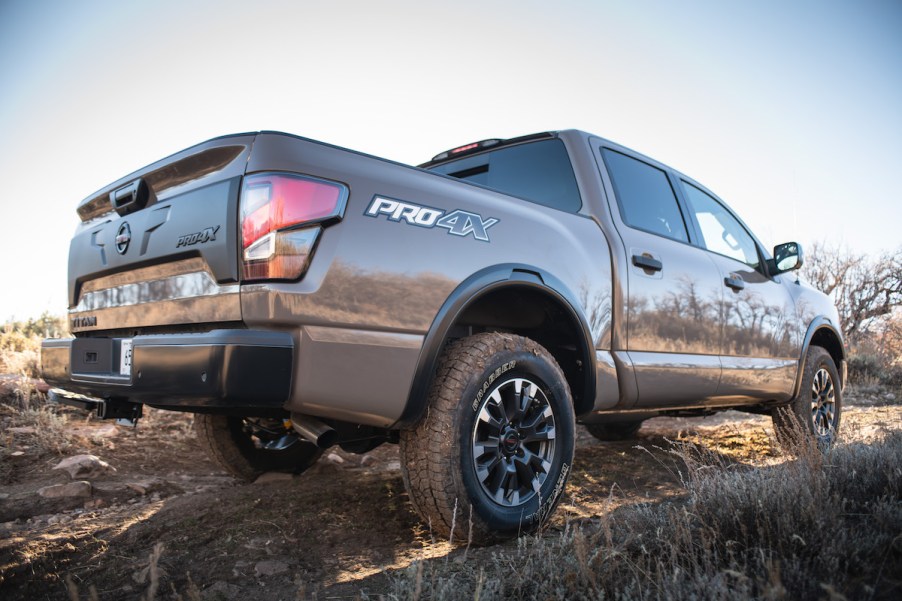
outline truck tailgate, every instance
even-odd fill
[[[70,328],[74,332],[137,330],[150,326],[241,321],[238,279],[238,203],[241,179],[255,137],[254,133],[214,139],[181,152],[128,175],[85,199],[77,209],[82,222],[71,242],[69,261]]]

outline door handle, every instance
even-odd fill
[[[632,262],[634,266],[647,270],[656,272],[663,270],[663,265],[661,261],[645,255],[632,255]]]
[[[724,282],[727,287],[729,287],[735,291],[739,291],[745,288],[745,284],[743,280],[740,276],[736,275],[732,275],[725,278]]]

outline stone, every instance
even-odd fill
[[[284,562],[276,560],[264,560],[259,562],[255,566],[255,572],[258,577],[263,576],[271,576],[287,572],[289,568],[288,564]]]
[[[64,459],[52,469],[57,470],[61,470],[67,472],[72,479],[96,478],[117,471],[106,462],[93,455],[85,454],[72,456]]]
[[[92,509],[98,509],[108,505],[108,504],[103,498],[95,498],[97,499],[92,499],[85,502],[83,506],[84,508],[89,510]]]
[[[93,487],[89,481],[75,481],[65,484],[53,485],[41,488],[37,492],[41,497],[48,498],[87,498],[92,496]]]
[[[126,483],[126,487],[136,492],[141,495],[146,495],[150,487],[150,484],[146,482],[135,482],[131,483]]]
[[[222,581],[216,581],[201,593],[201,598],[205,601],[219,601],[223,600],[228,601],[236,600],[242,598],[241,589],[239,586]]]
[[[345,461],[342,457],[335,453],[330,453],[324,458],[328,461],[334,464],[339,465],[345,463]]]

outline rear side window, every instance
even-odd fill
[[[687,230],[674,192],[665,172],[651,165],[610,149],[602,148],[603,159],[611,176],[621,216],[625,223],[631,227],[688,243]]]
[[[552,139],[516,145],[442,164],[434,167],[429,170],[478,184],[543,205],[570,212],[577,212],[582,205],[575,176],[563,141]]]

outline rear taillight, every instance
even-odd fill
[[[301,277],[307,268],[315,245],[323,226],[342,217],[348,194],[348,188],[341,184],[297,175],[281,173],[264,173],[246,176],[240,202],[243,280],[277,279],[292,280]]]

